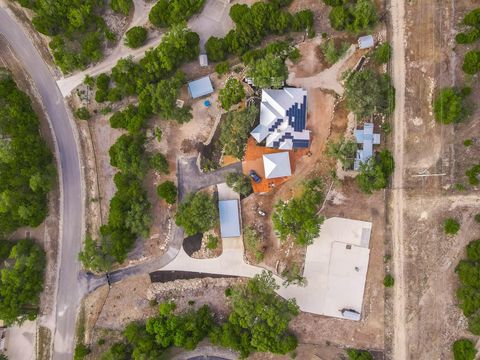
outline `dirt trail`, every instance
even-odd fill
[[[391,75],[396,92],[395,99],[396,105],[394,115],[394,144],[395,170],[393,180],[392,206],[393,264],[395,279],[393,306],[394,313],[393,359],[407,359],[406,322],[405,314],[406,298],[406,293],[404,267],[404,226],[403,221],[405,200],[403,188],[404,164],[405,110],[405,73],[406,69],[405,62],[405,5],[404,0],[393,0],[391,4],[392,34],[392,43],[393,51]]]

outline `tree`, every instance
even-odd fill
[[[373,360],[373,357],[370,352],[369,352],[365,350],[352,349],[348,349],[347,352],[347,354],[349,358],[349,360]]]
[[[126,45],[131,48],[137,48],[143,45],[147,39],[148,33],[147,29],[141,26],[135,26],[128,30],[125,35],[126,36],[125,45]]]
[[[75,112],[75,116],[80,119],[85,120],[87,120],[91,118],[91,115],[86,107],[79,107]]]
[[[185,201],[179,205],[175,218],[176,224],[183,227],[186,234],[189,236],[205,232],[213,228],[218,223],[218,211],[217,206],[213,198],[209,195],[203,192],[198,192],[196,193],[187,195]]]
[[[239,351],[242,357],[247,357],[252,351],[269,352],[277,354],[285,354],[295,349],[297,345],[297,338],[287,330],[289,323],[299,312],[294,299],[286,300],[279,297],[274,291],[279,288],[271,274],[264,271],[249,280],[247,284],[237,286],[231,290],[231,298],[232,310],[226,323],[212,331],[211,339],[213,343]]]
[[[341,42],[337,48],[336,44],[334,39],[331,39],[319,45],[321,50],[327,63],[331,65],[337,62],[346,52],[349,48],[350,44],[346,42]]]
[[[129,105],[121,111],[116,112],[110,117],[109,121],[112,128],[122,128],[129,131],[131,134],[137,133],[144,127],[146,119],[144,117],[134,105]]]
[[[393,173],[394,167],[394,158],[388,150],[383,150],[383,151],[371,158],[367,161],[360,164],[359,174],[356,178],[359,187],[364,193],[371,194],[375,190],[379,190],[387,187],[390,175]]]
[[[135,135],[125,134],[118,138],[116,142],[109,150],[110,160],[110,164],[118,169],[135,175],[142,178],[148,168],[147,161],[144,155],[144,147],[145,139],[143,135]]]
[[[480,71],[480,51],[470,50],[465,54],[464,61],[462,66],[462,70],[467,74],[473,75]]]
[[[111,0],[110,5],[113,11],[120,13],[124,14],[122,15],[128,16],[129,13],[133,6],[133,1],[131,0]]]
[[[109,350],[102,355],[101,360],[130,360],[131,358],[131,351],[130,347],[123,343],[115,343],[115,344],[111,346]]]
[[[435,120],[443,124],[447,124],[456,123],[463,121],[468,115],[468,111],[464,103],[464,97],[461,92],[454,88],[443,88],[435,98],[433,106],[435,118]]]
[[[250,65],[247,71],[247,77],[251,78],[257,88],[281,88],[288,76],[288,70],[282,58],[269,53],[264,58]]]
[[[354,164],[355,157],[355,153],[357,149],[357,145],[355,141],[348,139],[341,138],[338,142],[328,141],[327,146],[326,152],[328,156],[336,159],[340,161],[344,169],[352,169]]]
[[[78,343],[75,348],[74,353],[73,359],[76,360],[80,360],[84,359],[87,355],[91,353],[91,352],[90,348],[86,346],[82,343]]]
[[[223,39],[214,37],[210,37],[207,41],[205,45],[205,49],[207,53],[208,58],[212,61],[222,61],[226,59],[227,55],[226,47],[225,43]]]
[[[248,196],[252,191],[251,181],[249,177],[239,173],[234,172],[230,172],[227,176],[226,182],[228,186],[234,190],[236,192],[243,196]]]
[[[6,325],[17,323],[21,324],[25,320],[34,320],[37,316],[40,299],[40,294],[43,289],[43,284],[45,265],[45,254],[43,250],[31,240],[25,239],[20,241],[12,247],[7,261],[4,268],[0,270],[0,319],[4,321]]]
[[[352,2],[338,0],[328,0],[323,2],[332,7],[329,16],[330,22],[332,27],[337,30],[347,30],[351,32],[358,33],[365,31],[372,28],[378,20],[378,18],[375,5],[372,0],[360,0]]]
[[[215,71],[221,76],[227,73],[228,73],[229,69],[229,65],[228,61],[223,61],[219,63],[215,66]]]
[[[251,129],[257,118],[259,113],[257,106],[250,106],[245,109],[238,111],[228,112],[225,118],[221,123],[221,131],[219,140],[223,148],[225,154],[233,156],[238,159],[242,159],[244,154],[245,148]]]
[[[454,360],[474,360],[476,356],[477,352],[475,345],[470,339],[459,339],[454,342],[452,346],[452,351],[454,356]]]
[[[152,24],[158,27],[167,27],[172,25],[181,23],[189,19],[193,15],[201,11],[206,0],[159,0],[152,8],[149,14],[149,19]]]
[[[245,98],[245,92],[242,83],[238,79],[234,78],[228,79],[224,88],[220,90],[219,95],[219,100],[222,106],[222,108],[228,111],[230,107],[238,103]]]
[[[382,114],[387,115],[391,114],[395,106],[394,101],[395,91],[391,83],[388,75],[381,75],[371,70],[367,69],[353,73],[346,81],[345,86],[345,94],[348,108],[355,113],[356,116],[361,119],[368,117],[374,114]]]
[[[150,167],[154,170],[164,174],[169,174],[169,169],[168,162],[165,156],[161,153],[154,153],[150,158]]]
[[[84,268],[96,272],[107,272],[110,270],[113,263],[113,259],[109,252],[108,243],[106,238],[102,237],[99,245],[88,233],[87,235],[84,244],[83,250],[80,252],[78,257],[82,264]]]
[[[460,224],[459,223],[456,219],[452,218],[447,218],[444,222],[444,224],[443,225],[445,234],[450,235],[456,235],[460,228]]]
[[[304,185],[303,193],[300,197],[294,198],[286,202],[280,200],[275,206],[275,211],[272,217],[273,225],[281,240],[285,240],[291,236],[298,245],[308,245],[313,243],[314,238],[319,235],[320,227],[325,219],[317,214],[318,208],[324,198],[323,185],[320,179],[317,178],[307,181]]]
[[[388,42],[386,42],[381,44],[373,51],[372,56],[373,60],[378,64],[383,64],[388,63],[392,55],[393,50],[391,46]]]
[[[164,181],[164,182],[157,186],[157,195],[161,198],[165,200],[168,204],[173,204],[176,202],[177,194],[177,189],[175,185],[172,181]]]

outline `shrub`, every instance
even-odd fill
[[[251,78],[255,86],[261,88],[281,88],[288,76],[288,70],[283,58],[272,54],[267,54],[264,58],[250,64],[247,73],[247,77]]]
[[[447,218],[444,222],[444,224],[443,225],[445,234],[450,235],[456,235],[460,228],[460,224],[459,223],[456,219],[452,218]]]
[[[154,170],[164,174],[169,174],[169,169],[168,162],[165,156],[161,153],[154,153],[150,158],[150,167]]]
[[[463,144],[465,147],[469,147],[469,146],[473,145],[473,140],[471,139],[467,139],[465,140],[464,140]]]
[[[443,88],[435,98],[433,106],[434,110],[435,120],[443,124],[448,124],[461,122],[468,116],[468,112],[466,107],[464,104],[464,96],[462,96],[461,92],[454,88]]]
[[[173,204],[176,202],[177,194],[177,189],[175,185],[172,181],[165,181],[157,186],[157,195],[161,198],[165,200],[168,204]]]
[[[248,196],[252,191],[251,181],[249,177],[243,174],[232,172],[227,175],[226,184],[236,192],[243,196]]]
[[[238,79],[234,78],[230,78],[226,83],[225,87],[219,91],[219,100],[222,106],[222,108],[228,111],[230,107],[238,103],[245,98],[245,92],[242,83]]]
[[[388,185],[390,175],[393,173],[394,167],[394,158],[388,150],[383,150],[383,151],[371,158],[366,162],[360,164],[359,174],[356,178],[359,188],[364,192],[368,194],[375,190],[379,190],[387,187]]]
[[[91,353],[91,352],[90,348],[86,346],[82,343],[80,343],[76,345],[73,358],[75,360],[80,360],[84,359],[87,355]]]
[[[218,246],[219,238],[216,236],[209,234],[207,238],[207,241],[206,248],[212,250],[216,249]]]
[[[337,30],[345,30],[356,33],[360,33],[373,27],[377,23],[378,19],[374,3],[370,0],[360,0],[352,2],[338,0],[329,0],[323,1],[332,7],[329,16],[331,26]]]
[[[461,339],[455,341],[452,346],[452,351],[454,356],[454,360],[474,360],[477,352],[475,345],[471,340],[467,339]]]
[[[86,107],[79,107],[75,112],[75,116],[80,119],[85,120],[87,120],[91,118],[91,114],[90,113]]]
[[[388,288],[391,287],[393,287],[394,283],[394,279],[392,275],[390,274],[386,274],[383,281],[384,286]]]
[[[261,235],[251,226],[247,226],[243,231],[243,238],[246,252],[251,254],[257,263],[261,262],[264,257],[264,252]]]
[[[147,29],[141,26],[136,26],[128,30],[125,35],[126,37],[125,43],[128,47],[133,48],[137,48],[143,45],[147,39],[148,33]]]
[[[480,173],[480,164],[476,164],[478,165],[474,165],[467,170],[466,169],[466,173],[465,173],[469,180],[469,184],[475,186],[479,184],[480,182],[478,178],[478,176]]]
[[[133,1],[131,0],[111,0],[110,5],[113,11],[120,13],[121,13],[126,16],[128,15],[133,6]]]
[[[215,71],[221,76],[227,73],[228,73],[229,69],[229,65],[228,61],[224,61],[219,63],[215,66]]]
[[[158,0],[149,13],[149,19],[152,24],[158,27],[166,27],[181,23],[189,19],[193,15],[201,11],[206,0]]]
[[[390,59],[391,58],[393,49],[389,43],[384,43],[380,45],[373,51],[372,56],[373,60],[378,64],[382,64],[387,63]]]
[[[175,218],[176,224],[183,227],[187,236],[189,236],[205,232],[213,228],[218,223],[218,213],[217,204],[211,196],[203,192],[199,192],[187,195],[186,200],[179,205]]]
[[[470,31],[462,33],[457,34],[455,38],[456,43],[461,44],[469,44],[473,43],[479,39],[480,37],[480,29],[476,28],[474,28],[470,30]]]
[[[353,168],[355,156],[356,155],[357,145],[355,141],[342,138],[337,143],[333,142],[330,139],[327,143],[327,147],[326,152],[327,156],[334,158],[340,161],[344,169],[348,170]]]
[[[350,44],[346,42],[342,42],[337,46],[334,39],[329,39],[331,40],[326,41],[319,46],[321,50],[327,63],[331,65],[337,62],[341,58],[342,58],[348,49]]]
[[[474,217],[474,220],[478,223],[480,224],[480,212],[478,215],[477,213]]]
[[[480,71],[480,51],[470,50],[465,54],[464,61],[462,66],[462,70],[467,74],[473,75]]]
[[[349,360],[373,360],[373,357],[370,352],[369,352],[365,350],[352,349],[348,349],[347,352],[347,353]]]

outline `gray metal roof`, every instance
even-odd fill
[[[373,134],[374,127],[374,123],[365,123],[363,129],[356,129],[354,133],[356,140],[357,144],[362,144],[362,149],[357,150],[357,155],[354,164],[354,170],[358,170],[361,163],[367,162],[373,155],[373,145],[380,144],[380,134]]]
[[[208,75],[199,79],[192,81],[188,83],[188,89],[191,97],[195,99],[196,98],[204,96],[212,93],[214,90],[210,79]]]
[[[268,179],[283,177],[291,175],[291,168],[289,156],[289,152],[281,152],[268,154],[263,155],[263,161],[264,165],[265,177]]]
[[[241,233],[240,228],[240,222],[239,207],[238,200],[223,200],[219,202],[220,226],[222,238],[235,237],[240,236]]]
[[[365,36],[359,37],[358,42],[359,49],[365,49],[370,48],[374,46],[374,39],[372,35],[369,35]]]

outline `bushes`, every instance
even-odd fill
[[[233,156],[239,159],[243,158],[246,143],[251,129],[258,116],[259,110],[254,106],[249,106],[249,107],[240,111],[232,112],[227,113],[226,118],[221,123],[220,143],[224,149],[224,154]]]
[[[56,174],[53,156],[40,134],[38,118],[31,106],[31,102],[28,96],[17,88],[16,84],[7,72],[0,79],[0,139],[9,139],[9,141],[0,141],[0,235],[6,235],[23,226],[36,227],[42,223],[48,213],[48,204],[47,200],[48,194],[52,187]]]
[[[384,43],[380,45],[373,51],[372,56],[373,60],[378,64],[383,64],[387,63],[390,59],[391,58],[393,49],[389,43]]]
[[[149,19],[152,24],[158,27],[166,27],[186,21],[193,15],[200,12],[204,6],[205,0],[158,0],[149,13]]]
[[[267,54],[264,58],[251,63],[247,71],[247,77],[251,78],[255,86],[261,88],[280,88],[284,85],[285,81],[288,77],[288,69],[283,58],[272,54]]]
[[[387,274],[384,278],[383,283],[385,287],[390,288],[388,287],[393,287],[394,283],[394,279],[392,275],[391,274]]]
[[[460,224],[459,223],[456,219],[450,218],[449,218],[444,221],[444,225],[443,226],[445,234],[450,235],[454,235],[458,232],[460,228]]]
[[[246,252],[252,256],[255,260],[258,263],[262,261],[264,257],[264,251],[262,243],[263,241],[260,234],[251,226],[247,226],[243,231],[243,238]]]
[[[168,162],[165,156],[161,153],[156,153],[150,157],[150,168],[163,174],[169,174],[169,169]]]
[[[347,353],[349,360],[373,360],[373,357],[369,351],[363,350],[353,349],[349,349],[348,348]]]
[[[74,352],[73,360],[80,360],[84,359],[87,355],[91,353],[91,350],[86,346],[82,343],[80,343],[76,345]]]
[[[125,35],[126,37],[125,43],[128,47],[133,48],[137,48],[143,45],[144,45],[148,35],[148,30],[141,26],[135,26],[128,30]]]
[[[327,63],[331,65],[337,62],[345,54],[348,49],[350,45],[346,42],[342,42],[337,46],[334,39],[331,39],[319,45],[321,50]]]
[[[243,196],[248,196],[252,191],[251,181],[249,177],[243,174],[234,172],[232,172],[227,175],[226,184],[236,192]]]
[[[443,124],[458,123],[462,121],[468,116],[469,112],[464,102],[466,96],[461,92],[454,88],[443,88],[435,98],[433,106],[435,120]]]
[[[374,3],[370,0],[356,0],[352,1],[340,0],[323,0],[327,5],[332,6],[329,16],[331,26],[337,30],[346,30],[350,32],[359,33],[370,29],[377,23],[378,19]]]
[[[147,160],[144,155],[144,147],[145,139],[143,135],[137,135],[125,134],[118,138],[118,139],[114,145],[113,144],[109,151],[111,165],[126,173],[131,174],[139,178],[142,178],[148,168]]]
[[[86,107],[79,107],[75,112],[75,116],[80,119],[85,120],[87,120],[91,118],[91,115]]]
[[[172,181],[165,181],[157,186],[157,195],[161,198],[165,200],[168,204],[173,204],[176,202],[177,194],[177,189],[175,185]]]
[[[456,43],[461,44],[469,44],[473,43],[479,39],[480,37],[480,29],[478,28],[474,28],[467,32],[457,34],[455,38]]]
[[[384,150],[377,154],[366,162],[360,164],[359,174],[356,178],[359,187],[364,193],[371,194],[373,191],[382,189],[387,187],[390,175],[393,173],[394,167],[394,158],[388,150]]]
[[[133,1],[131,0],[111,0],[110,5],[112,10],[116,12],[121,13],[126,16],[129,14],[133,6]]]
[[[221,76],[227,73],[228,73],[229,69],[229,65],[228,61],[224,61],[219,63],[215,66],[215,71]]]
[[[207,242],[206,247],[207,249],[212,250],[216,249],[218,246],[219,238],[216,236],[209,234],[207,238]]]
[[[475,347],[475,345],[472,340],[466,339],[461,339],[455,341],[452,346],[452,351],[454,356],[454,360],[474,360],[477,353],[477,351]]]
[[[121,111],[115,113],[110,117],[109,121],[112,128],[122,128],[129,131],[131,134],[136,133],[144,127],[145,119],[142,115],[138,113],[138,109],[133,105],[129,105]]]
[[[466,176],[467,176],[469,180],[469,184],[475,186],[479,184],[480,182],[478,178],[478,176],[480,173],[480,164],[476,164],[478,165],[474,165],[466,171]]]
[[[467,74],[473,75],[479,72],[480,70],[480,51],[470,50],[465,55],[464,61],[462,66],[462,70]]]
[[[183,227],[187,236],[189,236],[205,232],[213,228],[218,223],[218,213],[217,204],[211,196],[202,192],[196,192],[198,193],[188,195],[185,200],[179,206],[175,218],[176,224]]]
[[[381,114],[388,115],[392,113],[395,105],[395,90],[392,85],[388,75],[381,75],[369,69],[359,71],[353,74],[346,80],[345,87],[345,94],[348,108],[355,113],[355,115],[361,119],[368,117],[374,114]]]
[[[314,238],[319,235],[320,227],[325,219],[317,214],[318,209],[324,198],[323,185],[320,179],[314,179],[306,182],[301,196],[292,199],[286,202],[280,200],[275,206],[275,210],[272,219],[274,228],[281,240],[285,240],[289,237],[293,238],[298,245],[309,245],[313,243]]]
[[[334,158],[340,161],[344,169],[348,170],[353,168],[357,146],[356,142],[352,140],[349,140],[342,138],[336,143],[332,142],[331,140],[327,142],[326,154],[330,157]]]
[[[226,83],[225,87],[219,91],[219,100],[222,106],[222,108],[228,111],[230,107],[238,103],[245,98],[245,92],[242,83],[238,79],[234,78],[230,78]]]

